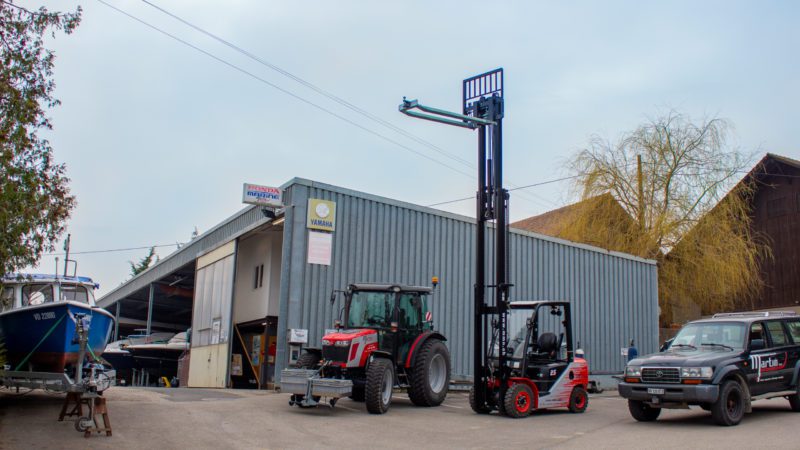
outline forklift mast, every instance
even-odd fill
[[[476,199],[476,215],[477,219],[476,236],[474,303],[474,343],[473,368],[476,405],[488,405],[488,379],[493,376],[498,378],[502,391],[510,374],[507,362],[508,331],[507,327],[509,290],[512,285],[508,281],[507,267],[508,257],[508,223],[509,193],[503,186],[502,131],[502,121],[504,114],[503,85],[503,69],[489,72],[463,80],[463,114],[493,122],[478,126],[478,187]],[[494,284],[487,285],[486,266],[486,240],[487,222],[495,223],[494,268]],[[493,329],[497,332],[496,340],[498,347],[498,374],[489,373],[488,354],[490,350],[487,346]],[[487,304],[487,288],[493,288],[493,300]]]
[[[510,372],[507,361],[508,332],[507,328],[509,291],[512,286],[507,280],[508,252],[508,217],[509,195],[507,190],[503,188],[502,173],[502,121],[504,114],[503,85],[503,68],[464,79],[462,85],[463,113],[451,112],[423,105],[416,100],[404,99],[398,110],[409,116],[478,131],[479,137],[477,209],[476,246],[476,279],[474,287],[474,354],[473,367],[476,402],[481,408],[490,406],[488,396],[488,383],[490,379],[499,380],[501,393],[505,393]],[[493,284],[487,284],[486,230],[488,222],[495,222],[495,233],[493,266],[495,271]],[[499,363],[496,373],[490,373],[490,367],[488,363],[489,339],[493,332],[497,333],[497,342],[499,346]],[[494,294],[487,303],[487,288],[492,288]]]

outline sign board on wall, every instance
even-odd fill
[[[244,183],[242,202],[247,204],[251,204],[263,206],[268,206],[279,207],[283,206],[282,190],[280,188],[256,185],[254,184]]]
[[[325,231],[334,231],[335,227],[336,203],[332,201],[317,199],[308,199],[307,228]]]
[[[331,264],[332,250],[332,234],[312,231],[309,231],[308,236],[308,245],[307,260],[308,264],[316,264],[329,266]]]
[[[289,344],[308,344],[308,329],[289,329]]]

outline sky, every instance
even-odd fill
[[[476,184],[477,132],[408,118],[396,110],[404,96],[441,109],[459,111],[462,79],[502,66],[505,77],[504,159],[506,187],[524,186],[569,176],[566,163],[596,135],[612,141],[653,117],[675,110],[697,120],[718,116],[734,124],[729,146],[760,157],[768,151],[800,160],[800,144],[795,137],[800,110],[800,3],[788,1],[553,2],[401,1],[148,1],[257,57],[406,131],[405,136],[365,117],[193,29],[140,0],[102,0],[140,20],[196,47],[192,48],[96,0],[19,2],[61,11],[84,7],[82,23],[73,33],[47,41],[56,56],[54,78],[61,105],[50,111],[54,130],[46,133],[58,162],[65,163],[78,204],[67,225],[79,272],[100,282],[100,296],[130,278],[129,261],[138,261],[148,250],[105,251],[156,245],[164,258],[195,231],[204,232],[241,209],[242,182],[278,186],[297,176],[422,205],[469,197],[437,208],[473,217]],[[569,180],[512,191],[510,216],[515,221],[557,208],[575,200]],[[35,271],[53,272],[55,254],[47,254]]]

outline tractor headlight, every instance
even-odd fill
[[[351,341],[349,340],[345,340],[341,341],[336,341],[334,345],[340,347],[349,347],[351,343]]]
[[[333,345],[333,343],[332,341],[327,339],[323,339],[322,341],[322,345],[324,346],[328,346]]]
[[[627,377],[632,377],[637,378],[641,377],[641,367],[639,366],[626,366],[625,375]]]
[[[682,378],[710,379],[713,374],[713,367],[682,367],[680,371],[681,377]]]

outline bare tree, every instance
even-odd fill
[[[610,194],[616,202],[595,202],[593,207],[577,209],[571,220],[565,221],[558,234],[567,239],[582,241],[656,260],[659,264],[659,295],[662,309],[691,300],[708,312],[731,307],[735,299],[753,297],[762,285],[757,260],[769,250],[750,231],[750,200],[752,188],[747,182],[737,183],[752,159],[727,146],[730,125],[725,120],[714,118],[696,123],[676,112],[653,119],[621,137],[616,144],[594,135],[589,145],[572,159],[569,167],[577,176],[576,188],[584,200]],[[630,218],[620,222],[619,205]]]

